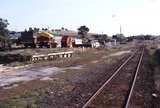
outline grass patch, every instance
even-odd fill
[[[0,102],[0,108],[38,108],[37,104],[36,106],[36,101],[29,102],[20,100],[10,100],[6,101]]]
[[[155,87],[159,92],[160,90],[160,49],[156,49],[158,50],[154,50],[156,51],[153,53],[150,61],[154,74]]]

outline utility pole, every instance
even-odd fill
[[[122,32],[122,28],[120,24],[120,35]]]
[[[112,18],[116,20],[116,18],[119,18],[114,14],[113,13]],[[119,31],[120,29],[119,33],[122,34],[122,26],[120,25]]]
[[[49,32],[49,25],[47,25],[47,28]]]

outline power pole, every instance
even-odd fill
[[[49,25],[47,25],[47,28],[49,32]]]
[[[122,28],[120,24],[120,35],[122,32]]]

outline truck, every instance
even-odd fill
[[[73,47],[92,47],[91,41],[87,39],[88,40],[86,40],[79,38],[75,38],[73,41]]]
[[[29,47],[34,48],[38,47],[40,48],[44,47],[51,48],[55,48],[57,44],[54,39],[54,37],[51,33],[44,31],[39,32],[27,31],[23,31],[25,32],[21,32],[21,36],[19,40],[20,40],[20,43],[24,45],[26,49],[27,48]]]

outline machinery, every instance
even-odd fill
[[[40,47],[40,48],[45,47],[49,48],[56,47],[57,44],[55,42],[54,37],[51,33],[42,31],[42,32],[24,31],[26,32],[22,32],[21,35],[20,39],[19,39],[20,41],[26,48],[29,47],[33,48]]]
[[[70,48],[72,47],[72,37],[70,36],[63,36],[61,40],[61,47],[65,47]]]
[[[47,32],[38,32],[37,35],[37,43],[41,49],[44,45],[45,46],[48,48],[50,48],[54,47],[55,48],[57,44],[55,41],[54,36],[51,34]]]

